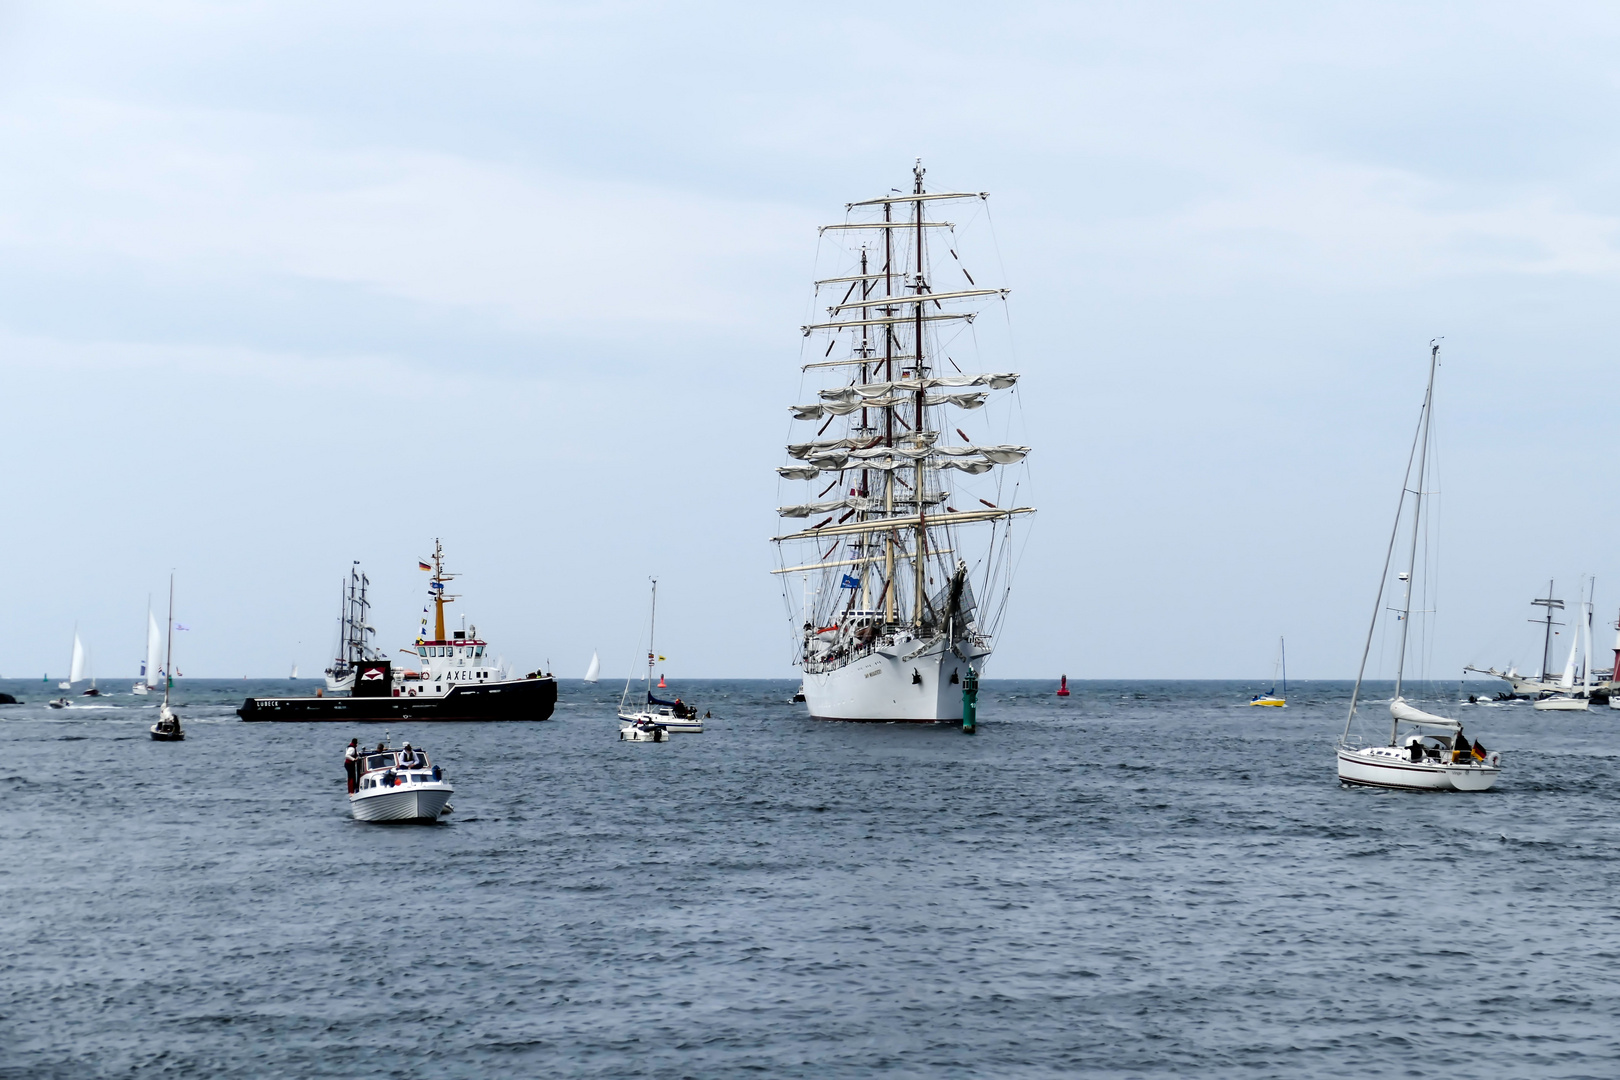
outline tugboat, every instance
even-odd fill
[[[408,742],[400,749],[390,748],[383,742],[375,750],[363,752],[359,757],[360,766],[356,790],[348,795],[353,818],[362,821],[435,821],[452,810],[447,801],[454,792],[438,765],[433,765],[426,753],[412,748]]]
[[[435,613],[434,637],[419,636],[411,650],[422,661],[423,671],[395,671],[387,659],[362,660],[356,669],[351,696],[277,697],[248,698],[237,712],[243,721],[541,721],[551,717],[557,697],[557,682],[551,674],[536,671],[520,678],[507,678],[500,667],[490,662],[487,642],[477,636],[477,627],[446,633],[444,606],[458,598],[445,595],[445,583],[457,575],[443,571],[442,547],[436,539],[433,561],[429,590]]]

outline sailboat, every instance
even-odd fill
[[[589,684],[593,684],[599,681],[599,674],[600,666],[598,653],[593,650],[593,654],[590,661],[586,672],[584,676],[583,681]]]
[[[664,741],[671,732],[702,733],[704,721],[697,714],[696,708],[686,704],[678,698],[674,701],[659,699],[652,694],[652,674],[658,658],[655,647],[656,609],[656,579],[652,579],[648,650],[643,703],[638,707],[629,705],[629,692],[634,676],[628,676],[618,711],[618,717],[621,723],[619,737],[623,741]]]
[[[1511,696],[1532,698],[1547,693],[1555,693],[1559,688],[1550,673],[1551,649],[1551,638],[1554,634],[1553,627],[1564,625],[1555,621],[1553,613],[1565,610],[1565,601],[1554,597],[1554,580],[1549,579],[1548,597],[1532,599],[1531,604],[1545,609],[1545,615],[1530,621],[1544,625],[1544,647],[1540,673],[1534,677],[1521,675],[1511,662],[1506,670],[1498,670],[1493,666],[1481,669],[1471,664],[1465,666],[1463,671],[1477,673],[1505,680],[1511,685]]]
[[[1342,784],[1425,791],[1485,791],[1494,785],[1500,773],[1500,755],[1465,739],[1460,722],[1417,708],[1404,698],[1407,646],[1413,608],[1414,583],[1418,573],[1418,540],[1422,534],[1425,491],[1433,437],[1432,414],[1434,384],[1438,366],[1439,343],[1432,341],[1428,381],[1383,567],[1371,620],[1343,734],[1336,744],[1338,778]],[[1352,735],[1371,646],[1383,607],[1383,596],[1403,517],[1409,518],[1411,534],[1406,569],[1397,576],[1404,589],[1398,609],[1399,636],[1394,697],[1390,703],[1389,742],[1365,744]],[[1406,513],[1408,495],[1412,500],[1410,512]]]
[[[86,651],[76,627],[73,638],[69,678],[59,684],[59,689],[66,690],[71,690],[74,683],[81,681],[85,678],[86,664]]]
[[[173,606],[174,590],[173,575],[171,574],[169,598],[167,644],[164,668],[164,696],[158,720],[149,730],[153,741],[183,741],[184,734],[179,717],[171,710],[171,694],[173,682],[173,635],[174,623]]]
[[[149,607],[145,657],[142,662],[139,679],[132,688],[132,693],[138,695],[148,695],[154,688],[161,669],[162,649],[163,640],[151,608],[149,599]]]
[[[1278,659],[1274,669],[1271,688],[1266,693],[1254,695],[1248,704],[1253,706],[1286,707],[1286,663],[1285,640],[1280,637]],[[1277,691],[1277,676],[1279,667],[1281,671],[1283,694],[1279,695]]]
[[[781,517],[819,519],[811,527],[773,537],[784,564],[772,573],[817,576],[796,619],[808,714],[826,720],[960,722],[969,714],[967,696],[989,659],[1010,589],[1014,520],[1034,510],[1018,504],[1019,481],[1005,468],[1025,461],[1030,446],[974,442],[955,411],[975,411],[1019,380],[1016,373],[964,373],[956,358],[977,346],[966,332],[982,306],[1006,299],[1010,290],[980,286],[960,259],[953,224],[928,216],[940,204],[983,206],[987,192],[926,191],[921,163],[916,164],[911,191],[848,203],[845,222],[821,227],[822,237],[839,239],[837,270],[813,285],[827,319],[800,328],[816,345],[802,371],[831,380],[812,403],[791,406],[794,420],[812,425],[805,437],[786,446],[791,463],[776,470],[785,481],[805,483],[804,495],[777,509]]]
[[[325,689],[328,694],[354,691],[356,672],[360,665],[385,659],[384,655],[375,648],[373,641],[376,631],[369,623],[368,576],[358,570],[359,563],[356,559],[351,567],[350,577],[340,594],[340,617],[338,621],[338,636],[337,656],[331,666],[325,669]]]
[[[1580,610],[1566,663],[1554,694],[1535,701],[1533,708],[1538,711],[1588,711],[1591,692],[1591,602],[1584,599],[1579,602]],[[1584,641],[1585,652],[1581,666],[1581,687],[1577,693],[1575,680],[1577,655]]]

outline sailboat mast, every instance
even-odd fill
[[[1431,367],[1420,420],[1419,454],[1415,489],[1411,492],[1414,497],[1414,511],[1412,517],[1412,530],[1401,620],[1402,624],[1397,663],[1395,698],[1401,698],[1410,625],[1411,601],[1416,574],[1415,569],[1416,550],[1421,526],[1427,455],[1431,431],[1433,386],[1438,362],[1439,345],[1435,341],[1431,345]],[[1390,745],[1394,745],[1398,732],[1393,716]]]
[[[897,589],[895,585],[896,533],[891,530],[885,533],[885,622],[890,625],[897,623]],[[885,298],[893,298],[893,229],[883,228],[885,246],[884,269]],[[893,366],[893,348],[895,333],[893,325],[885,323],[883,328],[885,357],[884,379],[892,384],[894,377]],[[885,498],[885,517],[892,517],[896,478],[893,470],[886,470],[884,476]],[[891,448],[895,445],[894,432],[895,413],[893,403],[884,407],[885,424],[884,445]],[[892,222],[892,203],[884,202],[883,207],[883,220],[886,224]],[[882,309],[885,319],[893,317],[895,311],[892,301]]]
[[[169,704],[172,685],[174,668],[172,658],[173,628],[174,624],[173,610],[174,588],[174,577],[172,571],[169,593],[167,639],[165,666],[165,681],[164,706]]]
[[[649,632],[648,669],[646,679],[647,692],[650,696],[651,678],[655,661],[656,603],[656,578],[652,578]]]
[[[1282,674],[1283,689],[1285,696],[1287,691],[1286,674],[1286,654],[1285,639],[1280,638],[1280,650]]]
[[[923,200],[916,199],[914,205],[916,263],[913,293],[917,299],[914,305],[914,374],[918,384],[914,397],[915,436],[920,450],[924,443],[925,354],[923,329],[924,259]],[[925,560],[927,549],[924,461],[920,456],[915,467],[915,489],[913,493],[919,514],[913,560],[915,572],[914,623],[920,629],[923,625],[925,613]],[[914,166],[914,194],[922,196],[924,171],[919,162]]]

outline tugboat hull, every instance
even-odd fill
[[[237,713],[243,721],[317,722],[324,721],[364,722],[407,721],[539,721],[551,718],[557,697],[556,680],[549,676],[472,686],[457,685],[441,696],[335,697],[272,697],[247,699]]]

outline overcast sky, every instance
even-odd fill
[[[990,676],[1266,678],[1281,633],[1296,677],[1353,676],[1423,383],[1428,339],[1442,335],[1440,619],[1429,670],[1539,658],[1529,603],[1553,576],[1570,596],[1581,573],[1597,574],[1600,625],[1620,603],[1615,453],[1620,12],[1603,4],[1155,3],[805,5],[601,3],[173,3],[0,3],[0,352],[6,445],[4,676],[62,675],[77,624],[103,677],[134,673],[148,604],[176,570],[187,675],[314,674],[330,659],[339,580],[355,558],[372,574],[379,630],[390,647],[408,642],[421,606],[420,558],[443,536],[466,614],[512,664],[581,675],[593,648],[622,677],[645,632],[646,578],[660,576],[661,645],[671,676],[795,676],[770,537],[819,224],[842,219],[843,203],[905,184],[919,155],[934,187],[988,191],[1010,300],[1036,515]]]

